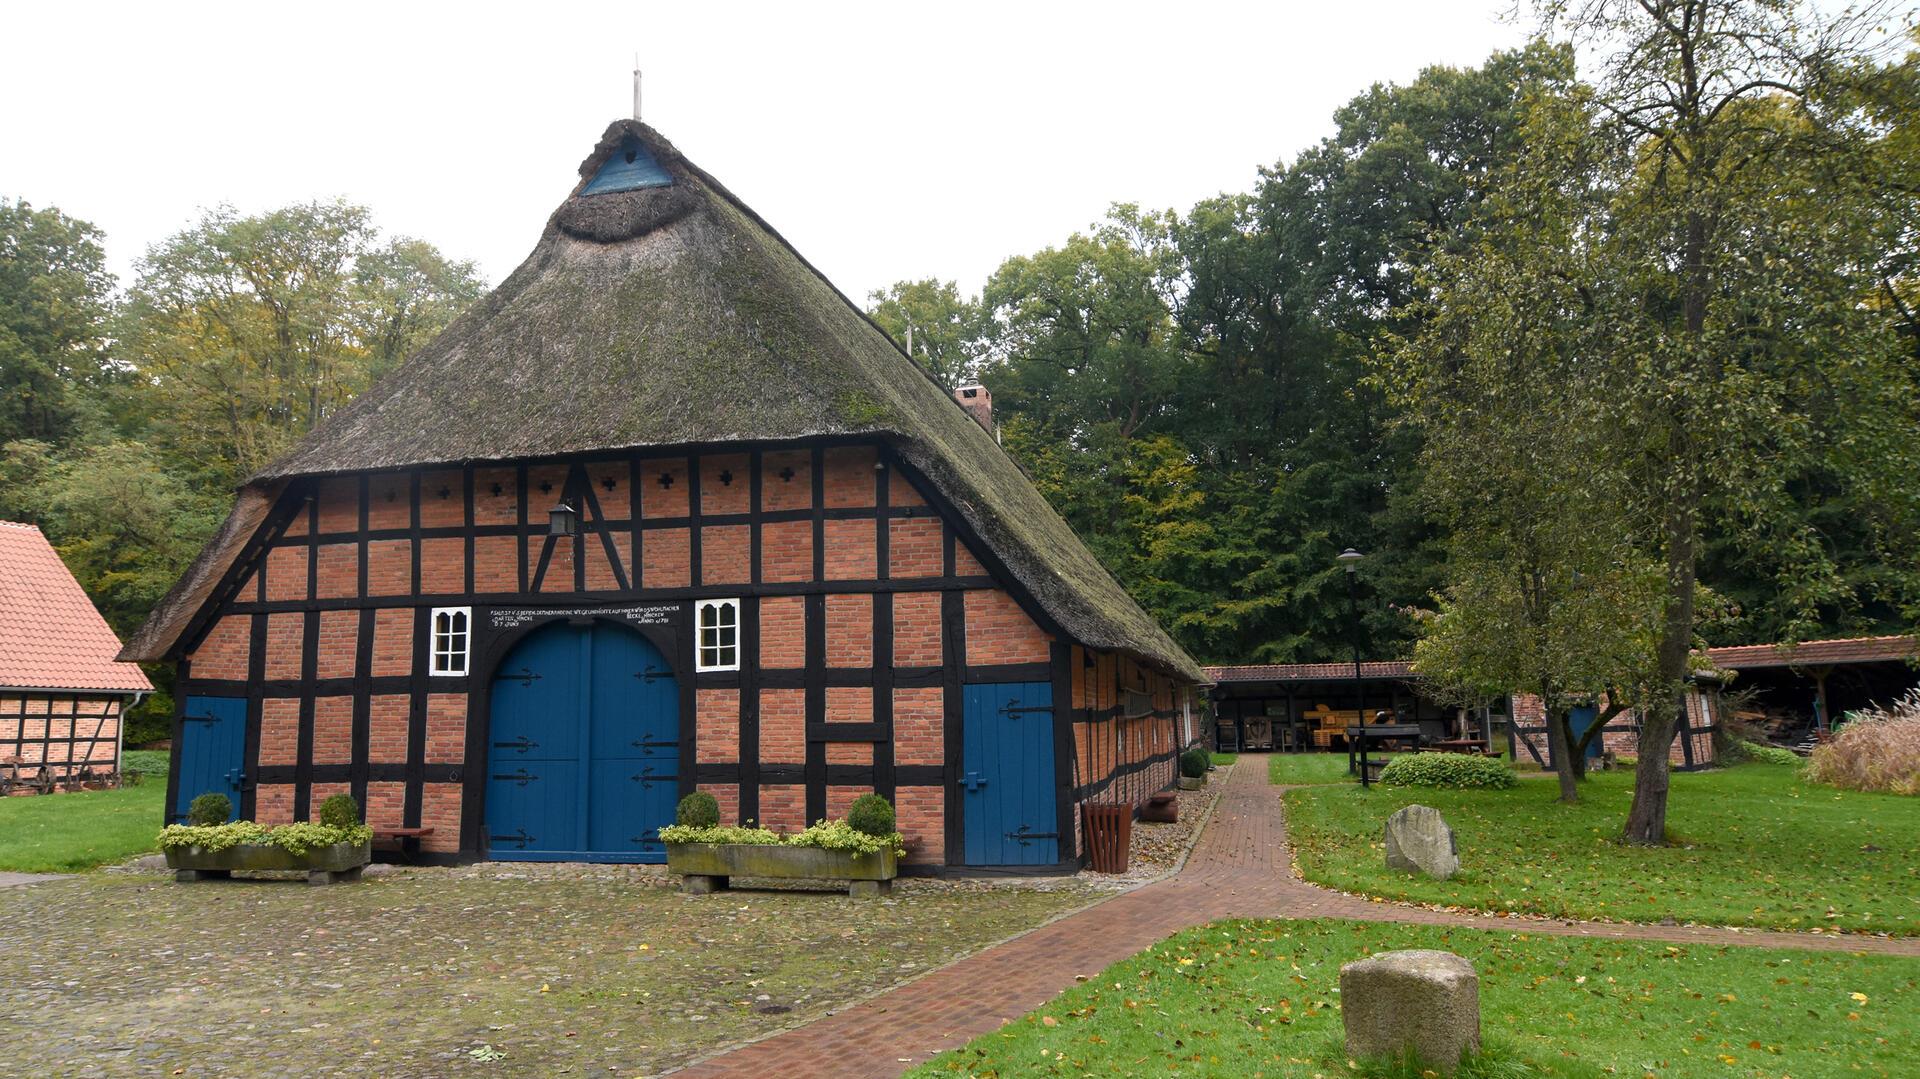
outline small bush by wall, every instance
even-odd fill
[[[700,828],[713,828],[718,826],[720,817],[717,799],[711,793],[704,791],[695,791],[682,798],[676,808],[676,824],[683,827]]]
[[[846,819],[849,826],[858,832],[875,837],[886,837],[896,832],[896,816],[893,806],[883,797],[876,794],[865,794],[856,799],[849,808]]]
[[[1920,796],[1920,689],[1907,694],[1888,708],[1849,713],[1850,719],[1828,743],[1816,747],[1808,764],[1807,778],[1815,782],[1847,789]]]
[[[207,792],[195,797],[190,804],[187,817],[189,823],[196,826],[211,826],[225,824],[232,814],[232,802],[226,795],[215,792]]]
[[[1460,754],[1426,752],[1395,756],[1381,773],[1381,782],[1386,785],[1455,788],[1502,789],[1512,787],[1517,781],[1513,771],[1498,759]]]
[[[318,822],[328,827],[342,830],[349,829],[361,823],[359,806],[352,796],[344,793],[332,795],[323,801],[318,814]]]
[[[1738,758],[1762,763],[1780,765],[1800,765],[1802,761],[1800,757],[1790,749],[1750,741],[1740,742],[1740,753]]]

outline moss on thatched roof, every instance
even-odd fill
[[[1118,650],[1199,682],[1198,667],[1120,587],[993,439],[854,305],[746,206],[645,124],[613,123],[580,168],[581,181],[553,215],[530,257],[490,295],[252,481],[261,485],[300,476],[629,448],[871,434],[888,440],[945,495],[1030,595],[1065,632],[1090,647]],[[626,140],[638,140],[673,179],[671,184],[585,196],[581,190]],[[175,636],[151,625],[135,639],[146,652],[171,647]]]

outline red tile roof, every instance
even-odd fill
[[[120,642],[38,527],[0,521],[0,687],[62,690],[149,691],[153,688],[137,664],[114,661]]]
[[[1242,666],[1212,666],[1203,668],[1210,680],[1216,683],[1271,681],[1348,680],[1354,678],[1354,664],[1349,661],[1330,663],[1246,665]],[[1411,661],[1366,661],[1361,663],[1361,677],[1366,678],[1407,678],[1413,676]]]
[[[1793,646],[1768,644],[1712,648],[1707,651],[1716,669],[1727,670],[1791,667],[1795,668],[1850,663],[1900,661],[1916,656],[1917,641],[1913,636],[1883,636],[1800,642]]]

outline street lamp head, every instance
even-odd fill
[[[1355,572],[1357,563],[1364,557],[1361,552],[1349,547],[1336,556],[1336,560],[1341,563],[1346,572],[1350,574]]]

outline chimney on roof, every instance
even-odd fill
[[[985,387],[976,381],[958,386],[953,392],[955,399],[988,433],[998,436],[992,413],[991,395]]]

